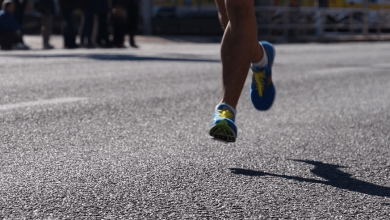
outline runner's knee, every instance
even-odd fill
[[[254,18],[254,1],[252,0],[226,0],[226,6],[229,19],[232,25],[246,25],[243,22]]]
[[[217,4],[218,11],[218,15],[220,23],[223,29],[224,30],[225,30],[228,24],[229,20],[226,9],[225,5],[225,1],[223,0],[215,0],[216,6]]]

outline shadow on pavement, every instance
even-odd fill
[[[295,161],[307,163],[316,166],[310,171],[314,174],[327,180],[325,181],[319,180],[299,177],[295,176],[281,175],[269,173],[264,172],[260,171],[249,170],[236,168],[230,168],[231,172],[235,174],[250,176],[270,176],[277,177],[294,180],[302,182],[316,183],[328,185],[342,189],[366,194],[375,196],[390,197],[390,187],[386,187],[355,179],[350,176],[352,175],[338,169],[343,168],[342,166],[327,164],[321,162],[306,160],[293,160]]]
[[[6,55],[0,55],[0,56],[7,57],[32,58],[82,58],[100,60],[124,61],[158,61],[191,62],[220,62],[220,60],[210,59],[201,59],[203,58],[198,59],[193,56],[185,58],[186,55],[181,54],[177,54],[176,57],[160,57],[144,56],[140,56],[120,54],[53,54],[49,55],[35,54],[8,54]]]

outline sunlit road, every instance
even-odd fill
[[[277,100],[269,112],[256,112],[249,99],[250,74],[239,104],[237,117],[238,135],[237,142],[228,144],[209,139],[208,128],[221,92],[221,65],[219,59],[219,45],[211,43],[172,43],[144,42],[139,50],[129,49],[58,50],[0,53],[0,219],[119,219],[215,219],[322,218],[327,219],[390,218],[390,43],[299,44],[276,45],[277,52],[273,78],[277,89]]]

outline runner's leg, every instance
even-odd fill
[[[214,138],[230,142],[234,142],[237,137],[237,129],[235,123],[236,107],[246,79],[251,62],[260,61],[263,56],[263,52],[257,41],[257,25],[254,13],[254,0],[247,0],[243,1],[237,0],[215,0],[217,4],[219,12],[219,16],[222,26],[225,30],[221,48],[221,56],[223,68],[223,94],[221,102],[217,105],[213,123],[212,122],[209,134]]]
[[[227,13],[225,4],[225,0],[215,0],[216,6],[217,4],[218,14],[219,20],[223,30],[225,31],[228,24],[229,20]]]
[[[257,40],[257,25],[254,10],[254,1],[252,0],[239,1],[235,0],[225,0],[225,4],[220,0],[216,0],[218,6],[220,18],[223,28],[224,26],[224,22],[229,21],[226,27],[222,42],[221,55],[223,66],[223,94],[221,102],[231,105],[235,110],[240,96],[248,73],[249,67],[251,62],[257,62],[261,60],[263,55],[263,52]],[[225,7],[226,9],[226,13],[223,12]]]
[[[218,14],[219,20],[223,30],[225,31],[227,26],[229,22],[228,14],[227,13],[225,4],[225,0],[215,0],[218,10]],[[254,55],[252,59],[252,63],[256,63],[260,60],[257,60],[258,57],[262,57],[263,52],[261,47],[259,46],[257,40],[254,47],[256,48],[255,51]]]

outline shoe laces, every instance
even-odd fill
[[[256,82],[257,86],[256,85],[256,90],[257,90],[260,97],[262,97],[265,89],[265,85],[266,75],[265,71],[261,71],[263,72],[254,72],[254,78]]]
[[[230,119],[233,118],[233,113],[232,115],[231,111],[227,110],[218,110],[217,112],[217,116],[220,118],[226,118]]]

